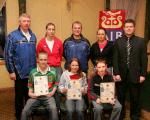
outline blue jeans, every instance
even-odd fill
[[[49,114],[49,120],[58,120],[58,116],[56,106],[55,99],[53,97],[49,97],[44,96],[40,97],[39,97],[35,99],[31,98],[28,100],[22,112],[21,120],[28,120],[30,116],[37,107],[41,105],[45,106]]]
[[[83,112],[85,104],[84,106],[84,100],[82,99],[80,100],[66,100],[67,115],[67,119],[70,120],[74,119],[72,118],[73,114],[73,112],[76,112],[77,113],[77,117],[78,119],[76,120],[84,120],[84,117]]]
[[[117,99],[114,105],[113,104],[113,109],[111,115],[110,120],[119,120],[120,115],[122,108],[122,107],[118,100]],[[97,104],[96,101],[92,101],[94,108],[94,120],[101,120],[102,114],[103,109],[105,109],[102,104]]]

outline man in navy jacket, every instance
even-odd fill
[[[81,33],[82,31],[82,25],[79,21],[75,21],[74,23],[73,21],[72,28],[72,33],[71,37],[67,38],[64,42],[63,46],[64,50],[64,54],[63,55],[66,61],[65,66],[66,69],[68,67],[68,63],[72,60],[71,59],[75,57],[78,58],[81,64],[81,68],[83,72],[87,73],[88,69],[88,63],[90,51],[90,45],[89,41],[85,38],[83,36]]]

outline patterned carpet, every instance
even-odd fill
[[[0,90],[0,120],[15,120],[14,105],[14,89],[12,88],[8,89],[4,89]]]

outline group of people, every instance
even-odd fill
[[[15,112],[17,120],[27,120],[36,108],[41,105],[45,106],[48,112],[49,119],[58,120],[58,111],[60,100],[59,94],[63,94],[66,98],[65,103],[67,111],[67,119],[72,120],[74,111],[76,111],[78,120],[84,120],[83,110],[85,109],[85,103],[84,96],[88,95],[90,100],[91,100],[94,108],[94,120],[101,120],[102,112],[105,107],[100,98],[100,83],[107,82],[115,82],[116,88],[116,96],[114,100],[107,104],[112,107],[112,109],[110,120],[123,120],[125,117],[125,103],[127,90],[129,90],[130,102],[130,116],[131,120],[140,120],[140,89],[143,82],[144,82],[147,71],[147,48],[143,39],[135,35],[135,21],[131,19],[127,19],[124,24],[124,35],[113,42],[108,40],[106,29],[99,28],[97,32],[97,40],[91,47],[89,42],[82,34],[82,24],[78,21],[72,22],[72,35],[63,42],[55,36],[55,24],[49,22],[46,26],[46,32],[45,37],[40,40],[36,46],[36,36],[30,29],[30,16],[24,12],[19,18],[19,25],[18,29],[10,33],[7,37],[5,48],[5,56],[6,66],[11,80],[14,80],[15,84]],[[36,95],[34,92],[35,79],[39,77],[44,77],[48,82],[48,93],[45,95]],[[81,99],[68,99],[67,96],[70,86],[70,81],[78,81],[80,84]],[[93,72],[88,70],[88,62],[90,58],[94,67]],[[62,57],[65,58],[64,72],[61,66]],[[91,78],[86,77],[92,73]]]

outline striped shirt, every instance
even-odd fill
[[[30,73],[28,83],[28,87],[31,91],[32,89],[34,93],[34,77],[39,76],[47,76],[48,78],[48,84],[49,92],[50,92],[54,89],[52,88],[57,88],[58,84],[58,80],[56,76],[56,72],[55,68],[49,67],[48,67],[47,71],[43,73],[43,71],[42,73],[38,67],[36,68],[34,68]]]

